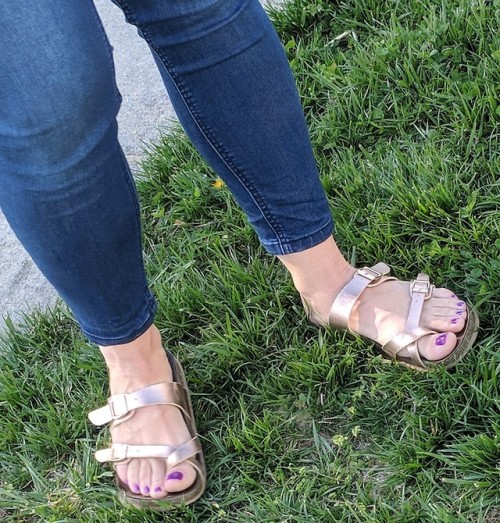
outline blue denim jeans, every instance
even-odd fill
[[[112,52],[92,0],[43,0],[36,2],[20,0],[13,6],[6,2],[0,2],[0,205],[13,229],[37,265],[68,304],[89,339],[101,345],[125,344],[144,332],[152,323],[157,305],[148,288],[143,265],[138,202],[132,176],[117,139],[116,117],[121,99],[115,83]],[[332,232],[331,213],[320,181],[295,83],[277,35],[257,0],[114,0],[150,46],[179,119],[193,143],[229,187],[257,233],[264,247],[274,255],[301,251],[323,242]]]

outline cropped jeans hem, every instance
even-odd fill
[[[157,302],[150,292],[143,306],[134,316],[131,320],[125,322],[125,326],[114,325],[107,329],[106,332],[123,332],[123,335],[116,337],[108,337],[104,332],[100,332],[96,329],[88,328],[82,323],[79,323],[84,335],[92,342],[101,346],[107,346],[118,345],[128,343],[134,340],[146,332],[153,323],[157,310]]]
[[[271,254],[277,256],[290,254],[300,252],[316,246],[325,241],[332,235],[334,231],[333,220],[328,220],[330,221],[318,230],[310,234],[294,240],[289,240],[285,242],[277,241],[262,242],[263,247]]]

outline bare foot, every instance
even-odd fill
[[[297,289],[321,322],[326,325],[332,303],[343,287],[349,282],[356,271],[343,257],[338,250],[332,237],[320,245],[299,253],[279,257],[290,271]],[[405,329],[410,303],[409,282],[397,281],[388,281],[380,285],[365,289],[353,309],[349,324],[350,329],[383,345]],[[467,314],[465,303],[447,289],[439,288],[434,290],[432,297],[425,301],[419,326],[438,332],[436,334],[423,337],[418,343],[420,356],[428,360],[439,360],[450,354],[456,346],[457,341],[456,334],[464,328]],[[409,354],[405,350],[399,354],[405,356]]]
[[[100,348],[109,370],[110,390],[112,395],[131,392],[152,384],[172,381],[172,372],[162,345],[160,333],[153,325],[148,331],[132,342],[127,344]],[[112,442],[133,445],[179,445],[188,441],[191,437],[180,411],[174,406],[157,405],[139,408],[135,411],[131,418],[116,425],[111,431]],[[166,460],[158,458],[135,458],[126,463],[116,465],[117,476],[132,492],[153,498],[161,498],[166,496],[168,492],[180,492],[192,485],[197,473],[193,467],[187,463],[182,463],[167,471]]]

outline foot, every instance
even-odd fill
[[[356,271],[341,255],[332,238],[326,242],[306,251],[279,257],[291,273],[296,287],[310,308],[323,324],[328,324],[327,320],[332,303],[342,289],[352,278]],[[351,330],[369,338],[383,345],[405,329],[410,303],[409,282],[397,281],[388,281],[380,285],[365,289],[357,301],[351,315],[349,325]],[[438,361],[449,355],[454,349],[457,343],[456,334],[464,328],[467,314],[465,303],[447,289],[439,288],[434,290],[432,297],[425,301],[420,322],[421,327],[438,332],[436,334],[423,337],[418,343],[419,352],[422,358],[431,361]],[[400,352],[401,356],[408,356],[406,349]]]
[[[365,289],[355,305],[351,314],[349,325],[351,330],[384,345],[399,333],[405,330],[410,304],[409,282],[395,280],[386,282],[379,286]],[[444,288],[434,289],[432,297],[425,301],[420,322],[421,327],[437,332],[437,334],[425,336],[418,341],[418,349],[421,357],[430,361],[438,361],[449,355],[454,349],[457,343],[456,333],[460,332],[464,327],[467,314],[465,303],[450,291]],[[313,297],[305,298],[312,309],[326,325],[331,305],[337,294],[330,296],[328,301],[324,300],[317,300]],[[409,356],[408,350],[404,349],[399,354],[403,356]],[[351,274],[354,275],[356,269],[352,269]],[[345,285],[352,277],[343,282]]]
[[[172,371],[161,342],[161,335],[154,325],[148,331],[132,342],[124,345],[100,347],[109,370],[110,390],[112,395],[131,392],[152,384],[172,381]],[[111,431],[112,442],[133,445],[179,445],[191,439],[190,433],[178,408],[172,406],[159,405],[144,407],[136,410],[131,418],[116,425]],[[168,494],[185,490],[195,481],[197,472],[189,463],[182,463],[167,472],[166,460],[157,458],[135,458],[126,463],[116,465],[116,472],[121,481],[134,493],[153,498],[162,498]]]

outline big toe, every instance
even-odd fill
[[[194,483],[197,473],[193,466],[187,463],[182,463],[168,471],[164,478],[164,487],[167,492],[180,492],[186,489]]]
[[[452,332],[444,332],[433,335],[426,336],[418,341],[418,349],[421,356],[423,358],[430,361],[436,361],[441,360],[448,356],[455,349],[457,342],[457,336]]]

